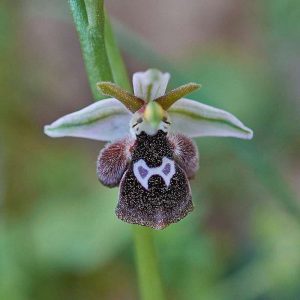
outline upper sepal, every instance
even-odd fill
[[[252,130],[247,127],[238,119],[230,113],[223,110],[188,99],[179,99],[168,111],[172,120],[171,131],[180,132],[190,137],[213,136],[234,137],[244,139],[250,139],[254,136]]]
[[[105,99],[92,104],[80,110],[64,116],[55,121],[51,124],[44,127],[44,133],[51,137],[65,137],[65,136],[86,138],[91,139],[105,141],[111,141],[126,136],[129,132],[129,123],[131,115],[127,109],[120,102],[113,98]]]
[[[158,70],[154,69],[149,69],[144,72],[137,72],[133,74],[133,81],[134,95],[142,99],[147,102],[151,101],[155,99],[164,95],[170,78],[170,73],[163,73]]]

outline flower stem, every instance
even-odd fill
[[[136,254],[136,261],[139,278],[139,282],[141,298],[143,300],[161,300],[165,299],[164,296],[162,284],[159,271],[157,257],[153,237],[153,230],[145,227],[134,225],[135,242]]]
[[[125,67],[114,37],[110,23],[104,9],[103,0],[69,0],[70,5],[74,21],[79,37],[85,64],[91,89],[95,99],[100,99],[104,97],[97,89],[96,82],[103,81],[109,81],[114,82],[126,89],[131,89]],[[139,226],[134,226],[134,231],[136,250],[136,261],[139,278],[140,291],[142,300],[164,300],[163,290],[159,272],[153,237],[153,230]]]
[[[100,81],[113,81],[113,77],[106,48],[105,33],[105,16],[103,6],[103,0],[69,0],[70,5],[74,21],[79,37],[85,64],[91,89],[95,100],[103,98],[103,95],[97,90],[96,83]]]

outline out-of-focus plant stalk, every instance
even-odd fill
[[[103,0],[69,0],[70,5],[75,25],[78,32],[84,60],[92,92],[95,99],[96,100],[103,98],[103,95],[97,90],[96,83],[100,81],[113,81],[113,77],[106,48],[105,31],[105,16],[103,6]]]
[[[103,0],[69,0],[70,5],[74,21],[78,32],[83,55],[90,84],[95,100],[104,98],[97,89],[96,83],[100,81],[109,81],[114,82],[126,89],[131,89],[125,67],[118,48],[107,16],[104,11]],[[163,290],[156,255],[153,238],[153,230],[147,228],[134,225],[134,231],[136,254],[136,261],[139,279],[140,291],[142,300],[164,300]]]
[[[112,28],[110,21],[106,13],[105,16],[105,37],[107,53],[113,76],[114,82],[128,91],[131,91],[132,89],[128,76],[128,74],[122,58],[118,47],[116,41]]]

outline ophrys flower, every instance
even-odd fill
[[[245,126],[233,115],[225,111],[183,97],[198,88],[199,84],[189,83],[167,93],[166,88],[170,77],[169,73],[162,73],[157,70],[151,69],[145,72],[138,72],[133,75],[133,81],[134,95],[109,82],[99,82],[98,87],[103,93],[112,97],[92,104],[83,109],[65,116],[45,127],[45,133],[52,137],[74,136],[112,142],[104,147],[100,153],[97,162],[97,172],[99,180],[105,185],[111,187],[120,186],[119,201],[115,212],[119,218],[127,222],[151,227],[157,229],[161,229],[172,223],[177,222],[189,213],[193,208],[189,179],[195,176],[199,161],[197,149],[190,138],[204,136],[222,136],[251,139],[253,134],[251,130]]]

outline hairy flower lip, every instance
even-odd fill
[[[133,83],[134,95],[121,89],[115,88],[120,93],[116,95],[119,99],[123,94],[126,104],[124,105],[115,98],[110,98],[99,101],[73,113],[64,116],[55,121],[51,124],[44,127],[45,134],[51,137],[63,137],[68,136],[86,138],[104,141],[112,141],[123,137],[129,134],[129,123],[133,112],[137,111],[144,112],[147,103],[154,100],[158,102],[168,113],[172,121],[170,131],[180,132],[190,137],[212,136],[231,137],[246,139],[250,139],[254,136],[252,130],[244,125],[241,121],[229,112],[192,100],[181,97],[199,87],[197,84],[191,83],[178,88],[166,94],[166,88],[170,77],[170,73],[163,73],[155,69],[150,69],[144,72],[138,72],[133,74]],[[115,87],[114,83],[103,83],[108,87]]]

